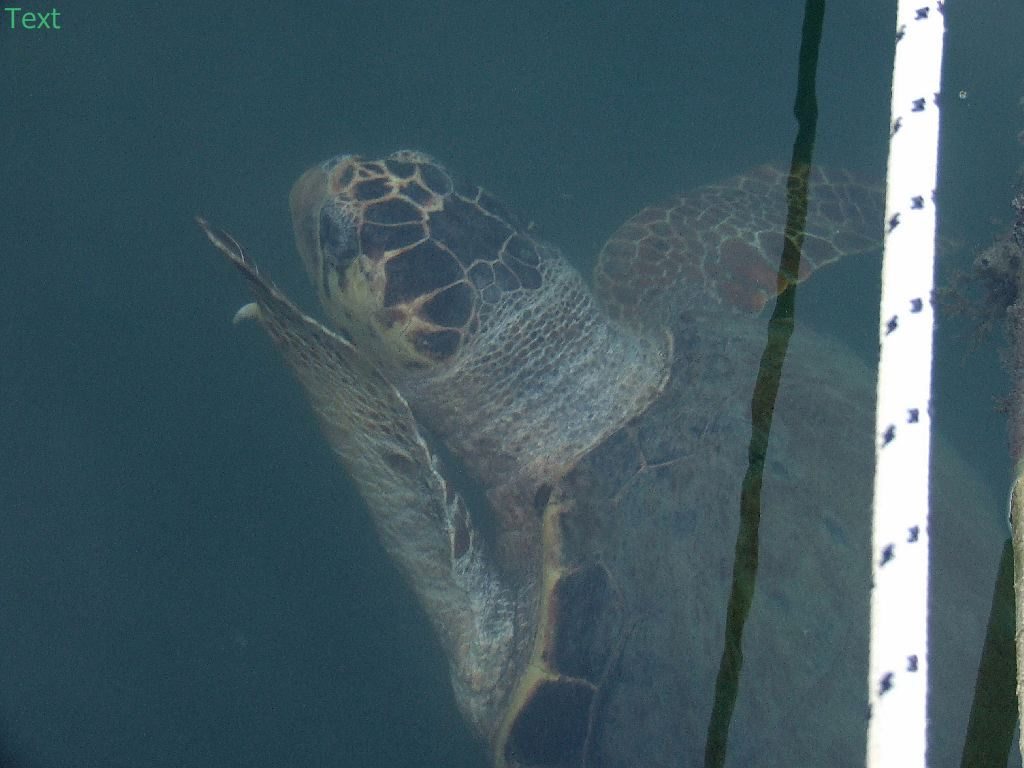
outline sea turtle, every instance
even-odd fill
[[[556,248],[543,242],[520,217],[482,188],[457,183],[442,165],[419,151],[399,151],[377,161],[343,154],[307,171],[290,193],[296,244],[327,316],[326,326],[306,315],[262,276],[233,237],[199,220],[212,242],[243,272],[256,299],[236,316],[259,320],[299,377],[334,451],[365,498],[382,540],[429,615],[449,660],[455,697],[468,722],[491,749],[495,766],[650,767],[702,764],[725,634],[743,479],[748,469],[752,393],[766,339],[766,319],[757,314],[783,283],[772,263],[782,251],[787,176],[768,167],[639,212],[610,238],[598,258],[592,289]],[[786,358],[762,480],[757,588],[742,639],[743,665],[729,739],[728,764],[766,766],[863,765],[866,697],[873,375],[843,348],[798,326]],[[936,621],[964,628],[946,650],[935,650],[933,688],[948,701],[933,708],[933,751],[947,754],[962,736],[985,603],[952,567],[935,578],[950,605],[935,607]],[[811,172],[804,257],[795,281],[844,254],[872,250],[882,224],[878,195],[851,177]],[[971,486],[950,471],[949,487],[937,494],[936,530],[942,539],[942,509],[961,504]],[[957,530],[960,562],[985,562],[969,531]]]

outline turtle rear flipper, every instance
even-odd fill
[[[256,318],[274,341],[303,386],[332,449],[354,481],[369,508],[384,545],[413,586],[453,662],[452,677],[458,701],[469,719],[482,729],[494,718],[495,692],[512,646],[514,603],[492,566],[465,502],[444,480],[438,459],[422,435],[405,399],[354,344],[307,316],[260,274],[234,237],[197,218],[208,239],[245,275],[256,302],[242,309],[235,319]]]
[[[690,315],[729,312],[759,312],[772,297],[789,285],[806,279],[813,271],[844,256],[874,251],[881,247],[884,203],[884,191],[843,171],[828,171],[816,166],[810,170],[807,194],[807,213],[798,275],[778,275],[787,219],[787,173],[767,165],[719,184],[705,186],[642,210],[620,227],[604,245],[594,271],[594,289],[612,316],[631,322],[638,320],[647,325],[677,327],[670,314],[683,307]]]

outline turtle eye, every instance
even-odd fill
[[[344,204],[334,203],[323,206],[320,212],[319,235],[319,244],[325,270],[329,266],[333,267],[339,274],[343,274],[348,265],[354,260],[358,253],[358,246],[353,218]]]

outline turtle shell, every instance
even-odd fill
[[[535,645],[501,731],[499,766],[702,766],[723,652],[736,557],[742,483],[747,470],[753,376],[763,339],[739,322],[728,328],[695,328],[678,348],[670,384],[660,401],[585,456],[553,489],[544,514],[544,585]],[[864,765],[868,647],[874,376],[847,351],[807,331],[795,334],[781,384],[763,476],[754,601],[740,643],[739,693],[728,736],[727,766]],[[937,445],[932,537],[934,578],[930,751],[939,764],[954,764],[967,723],[988,600],[967,586],[992,580],[980,564],[994,562],[990,544],[1000,539],[993,523],[964,526],[963,511],[987,497],[946,449]]]
[[[696,765],[704,752],[723,647],[740,514],[741,485],[747,470],[753,376],[761,341],[749,326],[737,323],[731,329],[693,327],[675,360],[669,386],[658,403],[588,454],[555,488],[545,514],[546,594],[533,662],[538,678],[521,686],[519,710],[511,719],[504,757],[508,765]],[[872,462],[871,376],[817,338],[801,334],[794,345],[780,390],[763,481],[757,595],[743,638],[743,679],[730,754],[736,765],[826,765],[837,751],[862,764],[867,644],[869,562],[867,556]],[[565,732],[551,734],[552,722]]]
[[[543,513],[543,584],[534,646],[497,738],[498,766],[703,766],[707,751],[725,754],[724,764],[739,766],[864,765],[865,740],[875,373],[840,345],[798,325],[788,349],[763,466],[750,469],[752,395],[767,337],[767,318],[755,314],[780,285],[762,264],[758,235],[706,225],[718,189],[728,189],[729,217],[739,211],[749,233],[757,229],[753,198],[733,193],[744,179],[638,214],[605,246],[595,280],[612,312],[623,318],[674,323],[675,347],[670,380],[660,399],[588,453],[554,485]],[[979,564],[993,562],[991,548],[1000,538],[993,518],[965,527],[962,508],[988,497],[947,449],[936,444],[932,543],[934,583],[930,757],[938,764],[955,764],[965,729],[988,605],[984,595],[971,594],[965,585],[992,581]],[[868,241],[864,208],[852,203],[809,216],[815,255],[796,279]],[[759,521],[739,538],[744,477],[760,486]],[[741,635],[726,636],[732,590],[754,595]],[[729,266],[713,258],[713,232],[724,232],[740,260]],[[730,688],[739,688],[731,718],[715,719]],[[684,243],[696,243],[698,226],[706,245],[691,248],[696,264],[679,263]],[[827,192],[852,202],[864,187]],[[676,231],[660,231],[656,223],[676,220]],[[709,730],[710,723],[728,722],[727,730]],[[725,649],[733,662],[719,670]]]

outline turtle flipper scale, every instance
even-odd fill
[[[783,247],[787,217],[787,173],[767,165],[719,184],[704,186],[641,211],[626,222],[603,246],[594,274],[595,290],[610,313],[618,318],[653,325],[669,322],[676,307],[700,313],[727,312],[756,313],[783,288],[806,279],[812,272],[847,255],[870,252],[881,247],[885,191],[846,172],[811,167],[807,193],[808,204],[799,274],[779,276],[778,267]]]
[[[468,718],[481,728],[494,717],[495,689],[504,670],[513,629],[513,601],[497,575],[463,498],[451,489],[440,470],[440,463],[423,436],[406,400],[355,345],[302,312],[272,284],[264,279],[234,237],[199,218],[197,222],[209,239],[244,275],[254,296],[256,308],[244,308],[236,317],[257,319],[275,343],[304,388],[330,446],[355,483],[370,510],[383,543],[412,585],[453,661],[452,678],[458,700]]]

